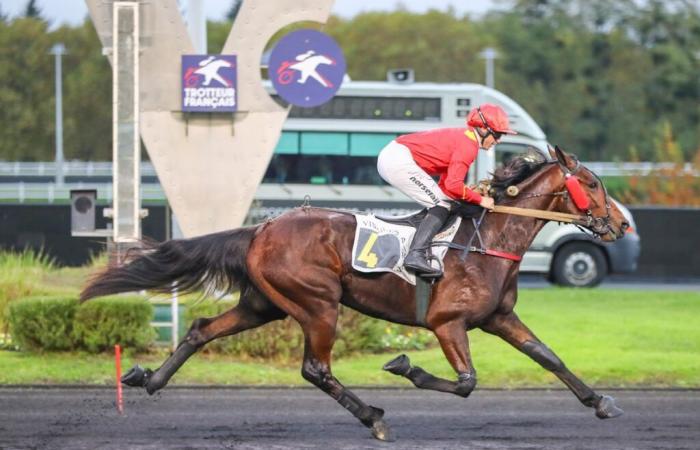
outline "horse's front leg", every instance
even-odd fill
[[[540,364],[544,368],[555,374],[576,396],[585,406],[595,408],[597,417],[602,419],[618,417],[623,414],[623,410],[617,407],[612,397],[598,395],[570,371],[558,357],[525,326],[514,312],[494,315],[486,324],[481,327],[484,331],[499,336]]]
[[[409,379],[416,387],[455,394],[467,398],[476,386],[476,373],[473,367],[470,356],[467,336],[463,321],[456,320],[434,328],[434,332],[441,346],[444,353],[451,365],[458,375],[457,381],[450,381],[436,377],[419,367],[410,365],[410,361],[406,355],[401,355],[384,365],[383,369]]]

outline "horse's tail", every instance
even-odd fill
[[[111,266],[93,276],[80,295],[81,301],[110,294],[143,290],[168,293],[176,286],[179,293],[186,293],[202,289],[227,292],[247,281],[246,256],[257,227],[248,227],[186,239],[172,240],[161,243],[145,244],[143,247],[129,250],[124,264]]]

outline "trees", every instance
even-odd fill
[[[630,177],[628,181],[629,187],[622,192],[620,199],[624,202],[634,204],[667,205],[682,206],[700,206],[700,177],[696,176],[700,173],[700,148],[697,149],[691,161],[687,161],[683,154],[679,145],[673,134],[672,127],[669,122],[664,122],[657,126],[654,139],[655,161],[671,163],[666,167],[657,169],[646,175],[637,175]]]
[[[46,22],[30,18],[18,18],[8,23],[0,22],[0,60],[7,63],[0,64],[0,106],[0,124],[0,159],[33,161],[53,159],[53,129],[54,125],[53,82],[53,57],[48,53],[52,43],[48,33]]]
[[[350,76],[354,79],[385,80],[387,69],[413,67],[418,81],[484,83],[483,61],[477,56],[487,45],[499,49],[496,73],[496,87],[515,99],[540,123],[552,141],[588,160],[625,160],[632,145],[643,160],[652,160],[655,154],[654,140],[656,125],[666,121],[673,124],[678,145],[687,161],[700,146],[700,6],[688,0],[537,0],[509,0],[510,9],[490,13],[478,20],[467,16],[460,17],[452,10],[433,10],[420,14],[404,10],[363,13],[349,19],[334,16],[321,28],[335,38],[344,50]],[[0,160],[51,160],[53,156],[53,59],[47,52],[58,40],[65,43],[69,52],[64,58],[64,134],[66,159],[110,159],[111,113],[111,71],[91,23],[51,31],[37,10],[32,17],[6,19],[0,10],[0,105]],[[208,23],[208,51],[219,52],[228,34],[230,21]],[[232,0],[231,14],[240,1]],[[296,24],[284,30],[297,29],[302,25]]]

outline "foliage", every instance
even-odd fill
[[[111,160],[111,102],[95,99],[111,97],[111,71],[108,61],[101,53],[101,45],[92,24],[88,21],[77,27],[62,27],[49,32],[47,22],[36,18],[16,18],[8,23],[0,21],[0,59],[4,62],[0,67],[0,102],[3,106],[0,110],[0,123],[11,125],[0,127],[0,160],[42,161],[53,160],[55,132],[54,56],[50,54],[51,47],[60,41],[65,44],[67,52],[62,59],[63,73],[64,143],[66,159],[99,160]]]
[[[584,160],[623,160],[634,146],[641,160],[651,160],[655,154],[653,139],[656,125],[668,120],[677,132],[676,140],[686,161],[691,159],[700,145],[700,57],[700,6],[686,0],[547,0],[505,0],[504,7],[481,18],[459,17],[452,9],[412,13],[399,6],[396,11],[362,13],[352,18],[332,17],[321,29],[334,37],[344,49],[350,76],[356,80],[384,80],[389,68],[414,67],[417,81],[484,83],[484,62],[478,55],[487,45],[496,48],[500,55],[496,63],[496,87],[519,102],[543,128],[551,141],[579,155]],[[0,123],[12,125],[0,128],[0,160],[45,161],[53,159],[54,117],[53,57],[48,53],[53,43],[64,42],[69,53],[64,58],[64,135],[66,159],[103,160],[111,159],[111,101],[111,70],[91,22],[51,30],[40,16],[0,20],[0,86]],[[231,26],[230,20],[208,23],[208,47],[211,52],[220,52]],[[283,32],[298,28],[299,23],[281,30],[267,44],[269,48]],[[231,0],[231,13],[241,3]]]
[[[337,328],[338,332],[333,351],[334,357],[340,357],[360,352],[369,353],[415,349],[424,349],[436,342],[432,335],[427,332],[385,322],[366,316],[346,308],[341,308]],[[206,353],[233,355],[240,357],[265,358],[284,360],[299,358],[303,355],[303,336],[296,322],[288,318],[233,336],[212,341],[202,350]],[[235,302],[218,301],[220,302],[204,301],[187,306],[185,320],[189,323],[198,318],[215,316],[235,306]]]
[[[591,386],[700,388],[700,292],[552,288],[542,289],[521,289],[516,310],[525,323],[564,361],[569,368]],[[17,383],[72,383],[109,385],[113,383],[114,360],[112,354],[54,353],[39,355],[23,352],[0,351],[0,384]],[[169,384],[272,385],[309,385],[299,374],[299,360],[282,364],[270,361],[242,361],[239,355],[208,354],[197,352],[175,375]],[[468,333],[473,362],[478,374],[479,388],[554,387],[563,388],[561,382],[552,374],[499,338],[473,329]],[[387,385],[412,389],[411,383],[379,369],[392,355],[363,353],[333,360],[333,374],[346,385]],[[453,380],[455,376],[440,348],[408,352],[413,363],[440,377]],[[122,364],[126,369],[136,363],[151,368],[158,367],[168,355],[168,350],[137,355],[124,354]]]
[[[8,331],[8,324],[7,317],[9,305],[17,299],[47,293],[37,281],[45,273],[54,268],[52,260],[43,253],[38,253],[27,249],[20,253],[6,252],[0,252],[0,334],[6,336]]]
[[[136,351],[142,351],[148,348],[155,336],[155,331],[150,325],[153,315],[153,306],[141,297],[132,297],[116,296],[96,299],[81,305],[76,312],[73,328],[74,337],[81,347],[90,352],[95,353],[112,349],[116,343]]]
[[[682,206],[700,206],[700,163],[700,147],[697,151],[692,161],[686,162],[677,141],[674,137],[670,123],[664,122],[660,127],[657,137],[654,141],[657,162],[665,162],[668,166],[653,170],[648,174],[630,176],[628,182],[628,187],[620,198],[624,203],[636,204]],[[632,160],[638,158],[633,151],[630,156]]]
[[[21,348],[34,351],[51,351],[70,350],[75,348],[75,340],[73,334],[73,323],[78,304],[74,297],[53,298],[49,297],[35,297],[13,302],[9,308],[9,322],[13,341]]]
[[[75,296],[69,296],[45,296],[24,298],[12,303],[9,308],[9,324],[13,342],[23,350],[36,351],[55,351],[83,349],[93,353],[112,349],[115,344],[120,344],[134,351],[146,350],[155,337],[155,331],[150,325],[153,315],[153,306],[141,297],[128,297],[120,296],[100,298],[81,305]]]

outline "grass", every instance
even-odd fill
[[[700,388],[700,292],[658,292],[551,288],[521,291],[516,310],[524,322],[577,374],[586,382],[594,386]],[[112,355],[66,354],[32,354],[0,350],[0,384],[49,383],[113,384],[114,364]],[[300,361],[269,363],[265,361],[247,361],[227,356],[197,354],[173,377],[172,384],[287,385],[308,385],[299,374]],[[552,375],[496,337],[475,330],[469,332],[473,360],[481,387],[558,387],[563,385]],[[334,375],[347,385],[385,385],[410,386],[409,382],[381,371],[381,366],[396,354],[358,355],[333,361]],[[413,363],[421,366],[438,376],[454,380],[454,375],[439,348],[408,353]],[[164,350],[145,355],[127,354],[123,359],[123,368],[128,368],[136,362],[146,367],[157,368],[167,355]]]

